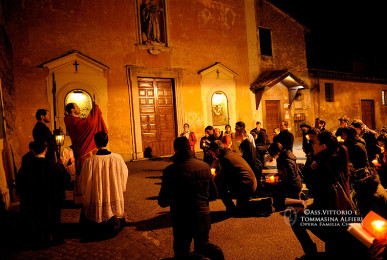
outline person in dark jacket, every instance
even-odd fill
[[[300,177],[298,166],[296,162],[296,156],[289,150],[284,149],[280,143],[274,143],[270,145],[268,151],[270,156],[271,156],[277,160],[278,177],[278,183],[275,183],[273,191],[273,205],[276,211],[285,210],[285,198],[299,199],[302,187],[301,176]]]
[[[326,121],[322,118],[321,117],[317,117],[315,120],[315,128],[319,129],[320,131],[321,132],[326,131]]]
[[[245,138],[241,143],[239,148],[242,154],[242,158],[247,162],[253,171],[257,180],[258,185],[260,186],[260,182],[262,175],[263,164],[257,150],[252,141],[251,141],[247,138]],[[254,137],[257,133],[253,132],[250,134]],[[259,186],[257,190],[258,191],[260,187]]]
[[[61,230],[61,208],[62,202],[65,197],[64,188],[70,179],[70,175],[65,170],[63,165],[56,164],[50,161],[45,158],[48,148],[45,142],[40,143],[34,142],[33,147],[35,154],[35,158],[22,165],[17,175],[17,186],[20,197],[20,209],[22,225],[24,227],[26,243],[38,249],[47,248],[53,245],[64,243]]]
[[[344,145],[347,147],[350,161],[355,169],[363,168],[369,166],[368,158],[364,140],[363,140],[357,135],[356,130],[353,126],[349,126],[342,128],[342,137],[344,141]]]
[[[376,155],[380,153],[380,148],[377,143],[376,139],[378,134],[374,131],[368,128],[361,120],[357,119],[352,122],[351,125],[354,126],[360,138],[361,137],[365,142],[365,146],[367,150],[367,152],[369,163],[372,163],[373,160],[376,159]]]
[[[387,136],[386,136],[383,134],[381,134],[377,139],[378,144],[381,150],[381,152],[378,156],[377,164],[375,166],[377,170],[378,176],[379,174],[380,181],[383,187],[387,187]]]
[[[194,247],[196,252],[200,253],[209,241],[209,233],[211,226],[209,201],[217,199],[217,191],[208,164],[194,158],[188,140],[184,137],[180,137],[174,140],[174,151],[175,149],[174,163],[164,169],[162,183],[158,199],[158,204],[162,207],[170,207],[172,217],[174,242],[173,243],[175,257],[179,259],[185,259],[189,254],[191,241],[194,240]]]
[[[348,249],[343,249],[343,243],[347,241],[350,236],[346,230],[346,226],[340,224],[341,214],[342,210],[351,211],[355,215],[353,204],[350,197],[349,175],[350,165],[348,159],[347,149],[343,146],[339,144],[336,138],[332,133],[326,131],[319,134],[313,145],[313,162],[310,166],[310,176],[306,184],[310,192],[314,199],[312,204],[306,209],[291,216],[291,220],[295,221],[292,228],[304,251],[306,256],[313,260],[317,253],[316,246],[305,229],[308,229],[326,243],[326,253],[336,257],[340,254],[349,254]],[[323,210],[335,210],[336,213],[329,215],[328,217],[337,217],[339,222],[332,222],[336,225],[328,226],[321,226],[318,222],[316,226],[308,225],[310,226],[303,225],[303,217],[309,216],[308,213],[313,212],[319,212],[323,214]],[[319,217],[327,217],[326,214]]]
[[[361,168],[351,174],[350,180],[352,184],[354,191],[354,200],[360,212],[361,216],[365,217],[370,211],[373,211],[381,216],[387,220],[387,193],[384,187],[380,183],[379,177],[374,168]]]
[[[293,151],[294,137],[294,135],[290,132],[288,130],[288,122],[286,121],[282,121],[280,124],[280,132],[277,136],[276,138],[276,142],[280,143],[283,147],[284,149],[288,150]],[[274,138],[273,141],[274,143]]]
[[[224,147],[224,145],[219,141],[211,142],[209,149],[213,155],[219,159],[221,168],[215,179],[221,197],[223,202],[226,207],[226,211],[232,214],[236,213],[245,214],[249,214],[248,202],[250,198],[256,190],[257,186],[257,180],[252,169],[244,159],[239,155]],[[233,203],[232,198],[233,194],[237,199],[237,206]]]
[[[205,135],[201,138],[200,143],[200,147],[203,151],[203,161],[210,165],[212,164],[213,160],[211,153],[208,150],[209,146],[211,142],[215,141],[214,133],[214,129],[213,126],[207,126],[205,129]]]
[[[305,121],[300,124],[300,127],[302,131],[303,142],[302,143],[302,148],[305,154],[308,155],[311,151],[311,145],[309,145],[309,135],[308,137],[307,132],[312,128],[309,122],[307,121]]]
[[[47,149],[46,159],[50,161],[55,163],[57,160],[56,156],[57,146],[55,140],[55,138],[50,130],[47,126],[46,124],[50,123],[51,121],[50,113],[48,110],[44,109],[38,109],[35,116],[38,122],[35,125],[33,129],[33,134],[34,142],[43,143],[41,142],[46,142],[48,150]]]
[[[262,162],[264,169],[265,167],[265,160],[264,160],[266,152],[267,152],[269,140],[268,142],[268,136],[265,129],[261,128],[261,123],[262,122],[258,121],[256,123],[256,128],[252,129],[250,132],[251,134],[255,133],[256,134],[255,145],[257,151],[261,162]]]

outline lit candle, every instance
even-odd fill
[[[211,173],[214,177],[216,174],[216,169],[215,168],[211,168]]]
[[[372,160],[372,164],[376,166],[381,166],[381,163],[380,165],[377,159],[373,159],[375,160]]]
[[[270,176],[269,179],[271,183],[274,183],[275,181],[275,176]]]
[[[344,142],[344,140],[340,137],[342,136],[337,136],[337,141],[340,142]]]
[[[381,148],[381,153],[384,153],[385,150],[383,146]]]
[[[305,137],[307,140],[311,140],[310,139],[309,135],[305,135]]]
[[[386,237],[387,233],[387,229],[386,222],[381,220],[376,220],[371,223],[374,233],[375,238],[378,239],[382,239]]]

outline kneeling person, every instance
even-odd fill
[[[120,229],[121,225],[124,221],[124,198],[123,194],[126,190],[126,186],[128,175],[128,169],[122,157],[118,154],[112,153],[106,149],[108,141],[108,135],[103,132],[98,132],[94,137],[98,150],[97,154],[87,159],[83,164],[81,173],[79,177],[82,197],[82,207],[81,224],[84,224],[85,232],[89,231],[87,227],[89,227],[90,231],[95,231],[102,235],[115,236]],[[92,234],[84,234],[87,236]]]

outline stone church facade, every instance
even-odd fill
[[[96,1],[74,0],[62,0],[16,1],[6,0],[1,7],[1,55],[0,68],[4,121],[3,151],[7,151],[8,157],[3,157],[3,171],[0,189],[5,195],[16,170],[20,167],[21,156],[28,151],[28,144],[32,139],[32,130],[36,122],[34,116],[37,109],[42,108],[50,109],[52,115],[51,130],[61,127],[66,132],[63,120],[65,104],[69,102],[81,102],[82,113],[86,116],[93,100],[99,105],[109,132],[109,149],[122,155],[126,161],[143,158],[145,149],[150,146],[154,156],[169,155],[173,153],[172,141],[183,131],[183,124],[188,123],[199,140],[204,134],[204,129],[208,124],[223,129],[228,124],[233,127],[238,120],[245,122],[248,130],[253,129],[257,120],[262,121],[271,138],[273,129],[283,120],[287,120],[297,136],[300,122],[306,119],[312,122],[316,112],[307,66],[304,34],[309,30],[288,15],[265,0],[102,0]],[[65,148],[70,145],[70,138],[66,136]],[[198,143],[195,150],[200,150]]]

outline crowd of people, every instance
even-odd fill
[[[313,258],[317,253],[316,246],[308,234],[308,229],[326,243],[326,254],[337,253],[338,247],[353,246],[355,242],[351,240],[345,226],[332,227],[303,225],[302,220],[310,210],[319,211],[325,210],[350,211],[362,218],[372,211],[387,219],[387,171],[386,152],[387,128],[383,127],[379,134],[370,129],[359,119],[351,121],[345,116],[341,116],[337,130],[327,131],[325,120],[316,117],[314,127],[307,120],[300,125],[303,140],[302,147],[306,157],[305,165],[299,164],[293,152],[294,136],[289,130],[289,123],[283,120],[277,129],[273,129],[274,136],[271,143],[261,122],[256,122],[256,127],[248,132],[243,121],[236,122],[234,132],[229,124],[223,129],[206,126],[204,136],[199,140],[203,155],[203,162],[195,157],[196,134],[190,130],[188,123],[184,125],[184,131],[174,142],[173,163],[164,170],[158,202],[161,207],[170,206],[173,228],[175,258],[185,259],[190,255],[190,243],[194,240],[195,253],[213,259],[224,259],[222,249],[208,241],[211,227],[209,202],[220,197],[229,216],[251,216],[255,212],[249,203],[250,198],[271,195],[275,211],[287,212],[292,223],[291,227],[305,252],[305,256]],[[75,160],[74,202],[82,207],[80,222],[85,237],[93,238],[100,235],[115,236],[125,223],[123,193],[126,188],[128,169],[122,157],[108,150],[108,136],[101,112],[95,103],[87,118],[79,118],[80,110],[76,103],[66,105],[65,125],[71,139]],[[49,111],[40,108],[36,113],[37,122],[32,132],[34,140],[29,147],[30,151],[23,156],[22,165],[16,177],[17,191],[20,196],[20,209],[25,241],[37,248],[46,248],[63,242],[61,227],[61,208],[71,177],[59,155],[53,135],[47,126],[51,117]],[[306,197],[301,191],[304,182],[313,200],[312,204],[302,210],[286,211],[286,199],[302,200]],[[275,159],[278,171],[273,181],[268,182],[262,172],[267,162]],[[382,255],[387,243],[376,239],[370,250],[375,260]],[[66,164],[71,164],[73,160],[65,160]]]
[[[348,212],[363,219],[371,210],[387,220],[387,193],[385,188],[387,184],[386,150],[387,128],[383,127],[379,134],[368,128],[361,120],[356,119],[351,122],[345,115],[338,119],[339,123],[338,128],[332,132],[327,130],[325,119],[316,117],[314,127],[307,120],[300,125],[303,139],[302,148],[306,158],[305,164],[298,164],[293,153],[294,135],[288,130],[288,121],[281,122],[279,129],[273,129],[274,135],[273,142],[269,142],[266,130],[261,128],[261,122],[256,122],[256,127],[247,133],[244,122],[236,122],[235,132],[231,132],[231,126],[227,125],[224,132],[212,126],[205,127],[205,135],[200,141],[200,148],[203,150],[207,182],[213,185],[210,178],[212,170],[216,171],[212,178],[218,191],[218,197],[222,199],[226,209],[231,215],[248,215],[252,213],[249,202],[252,197],[261,195],[265,188],[262,170],[268,160],[276,159],[278,173],[270,186],[270,194],[273,199],[273,205],[276,211],[286,210],[285,202],[287,198],[299,200],[306,197],[301,191],[303,182],[308,189],[308,194],[313,200],[312,204],[301,210],[285,211],[289,216],[291,226],[305,253],[305,258],[314,259],[317,255],[317,247],[308,234],[307,229],[319,237],[326,245],[326,253],[331,257],[359,256],[370,253],[372,259],[382,259],[386,240],[375,240],[370,250],[365,250],[347,231],[347,225],[327,225],[311,226],[301,222],[308,212],[334,212],[331,217],[343,217],[343,212]],[[194,197],[186,192],[196,193],[198,189],[187,188],[192,184],[186,184],[184,191],[188,201]],[[201,193],[208,214],[208,204],[210,197],[207,186],[207,192]],[[186,169],[180,164],[180,172],[192,173],[191,167]],[[190,138],[189,147],[196,145],[196,138]],[[162,195],[167,188],[163,177]],[[186,127],[184,132],[180,137],[188,136]],[[180,193],[175,190],[174,196],[179,197]],[[208,243],[208,228],[205,232]],[[233,203],[233,198],[237,200],[237,205]],[[173,204],[163,204],[159,201],[160,205],[164,206]],[[163,172],[166,179],[167,172]],[[190,136],[195,135],[190,131]]]
[[[94,104],[87,118],[79,118],[80,109],[76,103],[68,103],[66,107],[66,115],[64,121],[72,142],[71,149],[75,158],[75,180],[71,182],[72,177],[67,169],[74,160],[60,156],[54,136],[47,125],[51,120],[50,112],[45,109],[39,109],[36,113],[37,122],[32,132],[34,140],[29,145],[30,151],[22,157],[22,165],[16,176],[16,188],[20,198],[20,209],[23,244],[29,248],[41,249],[60,244],[64,242],[61,227],[61,210],[65,195],[65,189],[74,189],[74,202],[82,207],[80,219],[82,238],[86,241],[116,236],[125,223],[124,214],[124,200],[123,193],[126,189],[126,184],[128,176],[128,169],[122,157],[118,154],[110,152],[107,148],[108,144],[108,136],[101,112],[96,104]]]

